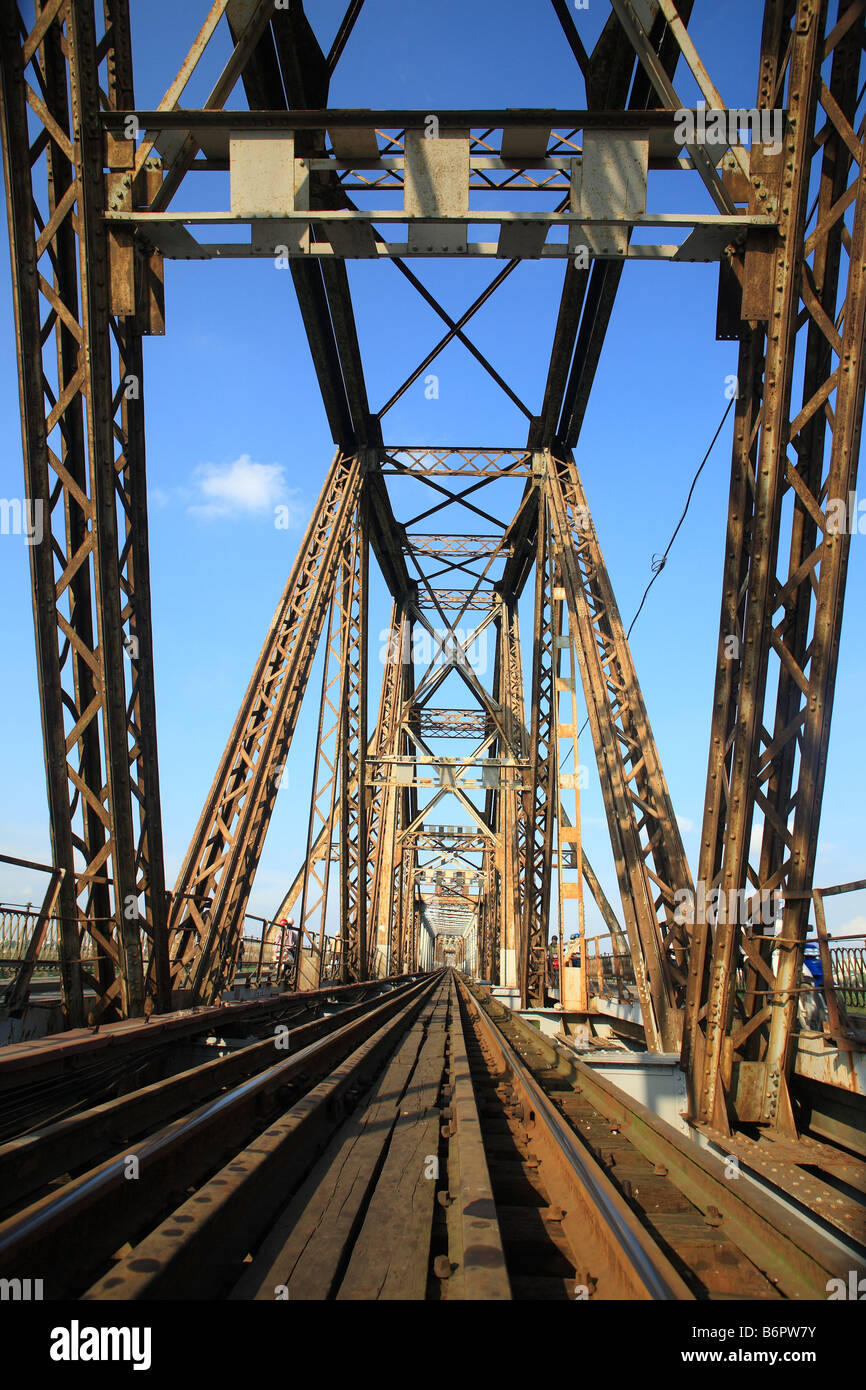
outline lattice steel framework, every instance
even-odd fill
[[[836,524],[855,487],[863,405],[866,254],[862,0],[780,0],[766,0],[757,108],[787,108],[782,153],[676,143],[677,64],[684,63],[711,108],[725,108],[687,33],[691,0],[616,1],[593,54],[586,53],[567,5],[553,4],[585,83],[584,111],[441,112],[442,140],[424,140],[425,112],[334,112],[327,89],[362,5],[353,0],[329,54],[322,51],[300,3],[276,10],[271,0],[217,0],[157,112],[135,112],[125,0],[38,0],[28,24],[14,0],[0,0],[3,146],[12,257],[27,496],[41,505],[46,540],[30,550],[36,631],[67,1019],[83,1022],[85,986],[94,992],[93,1018],[218,999],[235,970],[246,906],[318,649],[323,666],[306,856],[276,915],[283,919],[300,901],[294,982],[319,981],[326,935],[336,929],[343,980],[416,969],[437,921],[474,919],[476,968],[516,1002],[544,1003],[553,882],[563,912],[588,884],[617,943],[628,940],[648,1046],[683,1052],[695,1118],[724,1129],[734,1120],[795,1126],[787,1079],[824,778],[851,526]],[[258,659],[170,901],[164,891],[148,577],[141,336],[162,331],[161,256],[270,256],[285,252],[337,452]],[[695,889],[619,610],[574,455],[624,263],[634,259],[720,261],[719,336],[740,339],[739,382],[713,722],[697,888],[786,895],[781,933],[764,935],[753,903],[746,922],[683,917],[676,904]],[[385,445],[383,417],[453,341],[460,342],[528,422],[525,446]],[[346,267],[353,257],[386,261],[444,321],[445,333],[377,412],[370,411]],[[543,401],[532,411],[472,341],[466,326],[520,265],[545,259],[566,261]],[[624,929],[582,851],[577,753],[578,672],[612,844]],[[459,318],[448,315],[406,261],[431,255],[497,257],[505,264]],[[368,729],[369,571],[374,560],[393,599],[394,658],[385,661],[375,730]],[[646,190],[658,170],[699,181],[714,210],[647,214]],[[184,87],[224,17],[232,52],[202,109],[178,109]],[[172,204],[188,173],[230,169],[231,207],[177,210]],[[427,490],[431,505],[398,521],[389,480]],[[209,222],[250,226],[250,243],[197,241],[189,229]],[[525,691],[517,605],[533,592],[532,662]],[[468,826],[451,835],[429,818],[444,795],[458,802]],[[402,191],[402,210],[357,208],[354,193]],[[493,639],[490,681],[469,660],[474,642]],[[448,896],[443,888],[467,870],[478,897]],[[438,698],[453,675],[463,684],[465,708]],[[632,233],[686,227],[675,246]],[[80,963],[86,935],[100,948],[94,977]],[[434,533],[459,510],[472,534]],[[239,81],[250,111],[222,110]],[[494,224],[496,241],[468,240],[476,223]],[[338,921],[329,920],[329,888],[337,875]],[[414,635],[426,639],[433,656],[416,663]],[[407,243],[388,241],[392,223],[406,224]],[[491,212],[478,193],[512,201]],[[550,200],[527,213],[523,194]],[[463,739],[459,756],[437,741]]]
[[[763,162],[749,192],[750,201],[778,202],[778,237],[749,239],[733,266],[742,295],[732,309],[743,321],[718,664],[699,877],[708,893],[720,889],[728,910],[695,921],[684,1048],[695,1116],[726,1131],[731,1118],[795,1127],[787,1084],[824,782],[851,527],[839,521],[856,487],[864,392],[863,342],[866,307],[866,170],[863,129],[853,128],[865,73],[863,6],[841,0],[836,24],[828,25],[828,5],[803,1],[795,7],[772,2],[766,6],[757,105],[765,109],[786,100],[785,145],[777,159]],[[775,891],[786,895],[780,931],[767,930],[764,903]],[[745,917],[728,909],[744,888],[751,899]],[[740,966],[746,971],[746,994],[737,1000],[733,981]],[[750,848],[756,831],[761,851]]]
[[[174,989],[191,990],[195,999],[217,996],[231,967],[240,941],[239,930],[265,834],[285,768],[298,713],[339,573],[346,567],[346,539],[359,503],[361,488],[361,455],[347,457],[337,454],[277,609],[179,877],[172,907],[172,966]],[[353,623],[357,624],[356,595],[348,584]]]
[[[101,113],[134,105],[128,9],[124,0],[110,0],[97,19],[92,6],[47,1],[36,5],[35,22],[24,23],[17,5],[6,0],[0,8],[3,148],[22,412],[26,492],[43,537],[30,551],[53,855],[64,874],[58,902],[62,936],[61,973],[66,1014],[71,1025],[116,1014],[137,1015],[168,1002],[166,911],[158,773],[148,559],[141,334],[159,327],[152,301],[154,258],[114,256],[102,218],[106,193],[128,174],[105,173]],[[97,951],[97,974],[86,971],[81,958],[91,954],[88,938]],[[85,1008],[84,990],[96,999]]]
[[[677,1050],[688,947],[687,929],[677,921],[677,890],[691,887],[691,877],[676,819],[622,623],[573,456],[552,461],[547,476],[551,516],[573,640],[577,651],[630,945],[635,963],[644,1027],[651,1046]]]
[[[325,642],[319,722],[313,777],[305,861],[299,874],[300,902],[298,917],[299,938],[302,944],[315,943],[317,955],[316,979],[320,980],[332,862],[334,835],[339,813],[339,757],[342,714],[346,674],[343,658],[346,641],[346,634],[340,606],[335,597],[330,604]],[[277,921],[287,921],[298,895],[290,893],[277,911]],[[301,959],[298,951],[296,967]]]
[[[542,494],[537,528],[533,639],[533,660],[530,690],[531,723],[529,741],[530,789],[523,805],[527,834],[523,901],[521,993],[532,1004],[543,1004],[554,833],[555,766],[555,705],[559,630],[561,625],[561,602],[554,595],[554,559],[546,501]]]

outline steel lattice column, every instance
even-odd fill
[[[120,0],[105,5],[105,33],[98,35],[92,4],[36,4],[37,25],[29,34],[12,0],[3,0],[2,15],[2,126],[28,498],[41,508],[43,539],[30,550],[54,861],[66,870],[60,894],[62,987],[67,1022],[83,1023],[85,983],[98,995],[90,1016],[142,1014],[147,989],[156,990],[158,1007],[167,1004],[165,913],[149,592],[140,335],[137,291],[145,266],[129,261],[124,308],[116,313],[118,281],[102,219],[106,188],[100,110],[133,102],[127,6]],[[95,977],[81,966],[91,942],[99,955]],[[142,935],[150,945],[149,982],[143,972]]]
[[[850,538],[850,517],[835,528],[855,486],[863,407],[866,234],[863,143],[852,128],[863,72],[863,14],[842,0],[830,40],[824,42],[827,6],[802,0],[793,15],[774,2],[766,5],[758,106],[778,105],[787,76],[788,112],[784,146],[776,168],[753,167],[752,206],[762,194],[778,199],[779,233],[775,246],[747,241],[744,271],[741,389],[735,435],[718,664],[699,879],[708,893],[719,890],[724,911],[697,914],[683,1051],[695,1117],[726,1130],[732,1112],[739,1120],[795,1127],[787,1084],[821,806]],[[788,895],[777,942],[768,931],[767,902],[776,891]],[[787,573],[778,574],[781,535],[790,533]],[[733,982],[742,963],[747,993],[737,1006]],[[762,825],[759,866],[751,864],[751,836]],[[829,88],[819,69],[832,52]],[[810,232],[810,201],[816,185],[815,226]],[[778,666],[774,703],[770,686],[771,663]],[[751,900],[742,912],[738,899],[751,888]],[[802,387],[793,405],[796,364]],[[852,228],[845,227],[844,215],[853,203]]]
[[[402,973],[405,968],[406,948],[404,905],[410,873],[410,865],[416,862],[415,849],[406,847],[403,836],[417,815],[417,792],[413,787],[404,786],[399,788],[397,802],[396,842],[389,928],[388,963],[389,973]],[[414,689],[414,667],[411,657],[413,651],[414,627],[409,613],[403,634],[401,654],[403,677],[402,701],[404,710],[410,705]]]
[[[554,597],[554,564],[549,522],[542,484],[537,531],[532,676],[530,691],[531,725],[529,745],[530,755],[530,790],[525,800],[527,835],[521,942],[521,994],[524,1007],[544,1005],[545,958],[550,905],[556,761],[554,715],[556,668],[556,639],[560,625],[561,605]],[[543,469],[545,456],[538,454],[534,462]]]
[[[361,458],[336,455],[269,630],[177,883],[172,909],[174,989],[192,988],[195,1000],[213,1000],[219,993],[240,939],[245,906],[292,739],[298,714],[341,565],[361,491]]]
[[[546,480],[556,558],[568,606],[571,636],[577,650],[585,696],[648,1044],[653,1051],[678,1049],[681,1032],[680,1007],[685,986],[688,938],[685,926],[676,921],[677,890],[692,890],[691,875],[627,640],[574,459],[569,455],[561,460],[550,459]]]
[[[581,833],[577,692],[579,663],[577,651],[569,633],[561,634],[565,594],[560,575],[556,573],[554,590],[555,612],[555,690],[553,703],[555,766],[556,861],[558,894],[560,1003],[565,1010],[586,1013],[588,1006],[588,991],[583,887],[584,873],[592,874],[591,867],[584,862]],[[564,945],[567,930],[575,926],[580,965],[566,967],[564,963]],[[574,799],[572,816],[567,815],[565,793],[570,790]],[[563,651],[568,656],[568,673],[563,672]],[[567,717],[561,718],[561,703],[565,699]]]
[[[527,825],[523,794],[505,785],[504,776],[495,795],[491,814],[496,833],[496,867],[499,885],[495,923],[497,948],[493,963],[494,977],[501,987],[514,988],[520,985],[522,925],[521,918],[526,873]],[[519,621],[516,600],[501,603],[497,629],[497,649],[494,676],[498,702],[501,709],[504,741],[496,741],[495,750],[515,767],[527,757],[524,696]]]
[[[321,978],[334,833],[336,824],[339,780],[339,737],[344,685],[341,645],[344,639],[340,606],[335,596],[330,606],[325,642],[320,706],[305,863],[301,871],[302,881],[298,919],[298,963],[305,933],[316,937],[318,950],[317,983]],[[292,905],[287,899],[278,912],[278,919],[285,917]],[[318,915],[319,931],[314,931],[313,920]]]
[[[499,921],[499,897],[494,853],[491,848],[483,853],[482,863],[483,903],[481,911],[482,931],[478,954],[481,977],[492,982],[498,943]]]
[[[394,873],[397,851],[397,837],[401,806],[401,789],[392,779],[383,786],[377,786],[370,798],[370,821],[368,828],[370,951],[380,949],[387,962],[386,974],[390,971],[389,940],[393,905]],[[399,757],[403,747],[402,720],[407,681],[406,677],[409,633],[409,617],[395,603],[392,613],[384,668],[377,729],[372,741],[375,757]]]
[[[343,628],[346,634],[343,658],[345,676],[341,714],[340,759],[340,877],[341,897],[340,926],[342,943],[341,964],[343,982],[347,983],[367,978],[367,864],[366,723],[368,559],[367,508],[361,497],[340,581]]]
[[[402,924],[401,928],[402,946],[400,957],[400,973],[411,973],[417,969],[418,953],[418,939],[420,928],[420,913],[418,908],[416,880],[417,868],[417,851],[414,846],[403,850],[403,898],[401,906]]]

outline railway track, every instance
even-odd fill
[[[0,1277],[42,1278],[46,1298],[79,1296],[116,1261],[119,1252],[136,1245],[192,1192],[202,1192],[209,1180],[286,1113],[293,1114],[300,1096],[316,1121],[303,1127],[304,1161],[315,1158],[317,1134],[357,1097],[356,1088],[368,1080],[367,1052],[377,1059],[383,1042],[390,1039],[395,1019],[404,1023],[433,985],[411,981],[384,996],[352,1004],[340,1013],[278,1031],[215,1059],[73,1115],[0,1146],[0,1194],[10,1212],[0,1226]],[[340,1084],[341,1067],[351,1055],[357,1062],[347,1085]],[[324,1100],[320,1118],[310,1096]]]
[[[826,1299],[828,1281],[857,1266],[866,1271],[866,1250],[855,1239],[847,1251],[748,1181],[734,1176],[736,1169],[678,1132],[571,1054],[478,989],[461,984],[461,999],[498,1075],[508,1079],[513,1110],[525,1125],[543,1176],[568,1166],[551,1141],[552,1113],[567,1127],[568,1144],[577,1146],[577,1157],[595,1163],[595,1177],[619,1196],[619,1211],[629,1232],[639,1229],[666,1258],[686,1289],[676,1296],[700,1299]],[[604,1297],[604,1261],[594,1267],[582,1255],[579,1268],[589,1274],[590,1296]],[[566,1191],[561,1186],[556,1193],[576,1249],[581,1249],[581,1224],[572,1220]],[[863,1230],[863,1207],[859,1211],[859,1232]]]
[[[42,1278],[45,1298],[296,1300],[648,1300],[825,1298],[828,1279],[847,1276],[853,1257],[761,1191],[726,1178],[724,1166],[450,970],[402,984],[385,995],[351,1004],[335,1017],[314,1019],[292,1027],[281,1051],[273,1035],[0,1145],[0,1188],[8,1210],[0,1228],[0,1278]]]
[[[202,1042],[210,1036],[226,1048],[256,1038],[272,1037],[276,1026],[295,1027],[346,1006],[385,993],[397,983],[397,977],[347,985],[331,984],[314,991],[289,991],[225,1004],[186,1009],[145,1019],[113,1022],[20,1042],[0,1049],[0,1143],[136,1089],[165,1079],[173,1072],[187,1070],[201,1055]]]

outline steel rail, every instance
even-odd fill
[[[751,1266],[784,1298],[825,1299],[829,1278],[847,1278],[850,1268],[865,1268],[855,1252],[840,1245],[781,1204],[770,1193],[750,1183],[727,1180],[724,1161],[679,1132],[582,1061],[512,1013],[502,1009],[509,1032],[525,1036],[527,1044],[544,1058],[568,1089],[564,1092],[585,1101],[608,1131],[613,1126],[633,1151],[675,1187],[712,1228],[720,1228],[743,1258],[743,1272]],[[484,1015],[499,1008],[474,987],[470,990],[475,1003],[481,1004]],[[689,1245],[678,1248],[675,1236],[665,1237],[686,1266],[689,1262]],[[744,1278],[738,1286],[737,1296],[748,1297]]]
[[[83,1295],[88,1300],[123,1300],[188,1297],[193,1287],[196,1297],[220,1297],[246,1254],[258,1243],[271,1220],[326,1145],[359,1092],[371,1083],[382,1063],[428,997],[442,982],[440,974],[416,987],[413,999],[365,1040],[326,1077],[235,1156]]]
[[[229,1088],[266,1069],[273,1061],[277,1039],[272,1035],[233,1051],[62,1119],[0,1145],[0,1205],[9,1212],[22,1200],[46,1187],[52,1179],[75,1170],[173,1118]],[[335,1015],[326,1015],[291,1027],[285,1051],[293,1056],[312,1043],[372,1011],[377,1005],[377,999],[366,999],[348,1006]],[[396,990],[393,997],[403,997],[413,986],[409,983]]]
[[[332,984],[310,991],[288,991],[260,998],[178,1010],[162,1015],[152,1015],[149,1020],[124,1020],[94,1028],[84,1028],[0,1047],[0,1105],[5,1092],[23,1084],[33,1084],[45,1076],[55,1081],[60,1075],[68,1079],[82,1075],[93,1058],[104,1062],[106,1052],[113,1057],[121,1053],[133,1060],[141,1049],[150,1052],[157,1046],[170,1046],[209,1031],[229,1032],[239,1028],[260,1025],[296,1004],[304,1007],[393,985],[405,976],[392,975],[378,979],[344,985]]]
[[[269,1121],[270,1113],[284,1095],[315,1085],[406,1002],[406,993],[391,998],[370,1012],[166,1126],[130,1150],[122,1151],[0,1225],[0,1277],[27,1277],[35,1267],[46,1269],[45,1288],[49,1299],[79,1288],[122,1244],[163,1212],[173,1190],[182,1192],[203,1178]],[[133,1156],[148,1178],[130,1190],[128,1176]],[[417,999],[431,986],[426,980],[407,991]]]
[[[562,1222],[579,1252],[583,1235],[588,1226],[609,1257],[621,1298],[688,1301],[694,1297],[676,1270],[640,1224],[601,1167],[576,1141],[574,1136],[521,1059],[461,980],[458,986],[462,998],[488,1042],[501,1059],[523,1101],[526,1125],[535,1143],[543,1145],[552,1171],[548,1178],[548,1163],[544,1163],[544,1175],[547,1186],[564,1185],[570,1199]]]

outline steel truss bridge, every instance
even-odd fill
[[[38,1043],[32,1073],[97,1026],[126,1043],[201,1008],[216,1029],[236,1003],[249,896],[304,700],[319,709],[305,854],[260,942],[279,939],[278,999],[381,999],[382,981],[415,1000],[419,973],[459,969],[416,1000],[428,1039],[443,1029],[476,1060],[498,1049],[477,998],[543,1012],[551,1003],[550,933],[558,934],[558,1011],[570,1022],[606,1015],[584,933],[584,894],[595,898],[628,981],[640,1040],[649,1052],[680,1056],[691,1124],[743,1148],[756,1125],[796,1163],[815,1138],[796,1087],[803,955],[813,910],[825,967],[829,1080],[857,1110],[864,1092],[863,1039],[834,989],[815,863],[851,536],[832,511],[855,491],[866,378],[866,169],[862,107],[866,10],[863,0],[765,0],[755,110],[785,112],[779,147],[679,142],[677,74],[689,73],[710,111],[729,113],[687,31],[693,0],[610,0],[610,14],[591,54],[565,0],[552,0],[586,103],[576,110],[349,110],[328,107],[328,88],[364,2],[352,0],[329,53],[322,50],[300,2],[216,0],[157,110],[136,108],[128,0],[0,0],[0,96],[27,498],[41,504],[45,538],[30,553],[52,852],[49,886],[3,999],[7,1019],[25,1018],[46,933],[55,924],[64,1034]],[[296,295],[336,450],[173,888],[165,883],[148,549],[142,338],[165,332],[164,260],[284,258]],[[740,344],[711,735],[698,863],[688,863],[653,731],[578,465],[581,427],[627,261],[715,262],[719,266],[717,336]],[[464,346],[526,419],[526,439],[484,448],[390,442],[386,414],[455,340]],[[370,407],[346,267],[350,260],[388,260],[442,320],[442,336],[378,411]],[[527,406],[470,337],[470,321],[520,265],[561,259],[561,296],[542,399]],[[581,845],[578,734],[596,761],[620,893],[612,906]],[[454,319],[422,282],[425,258],[495,260],[488,287]],[[231,32],[231,54],[202,107],[182,107],[183,92],[216,33]],[[393,600],[380,684],[373,689],[369,589],[376,565]],[[229,173],[229,206],[214,209],[191,176]],[[659,175],[675,176],[679,212],[647,213]],[[746,899],[745,913],[707,912],[710,891]],[[686,1296],[670,1269],[647,1296]],[[466,532],[436,534],[440,514],[460,511]],[[784,904],[780,921],[767,926],[760,905],[775,892]],[[520,596],[531,596],[532,634],[518,624]],[[484,671],[471,657],[482,637],[493,657]],[[453,1076],[452,1110],[471,1103]],[[249,110],[224,109],[241,88]]]

